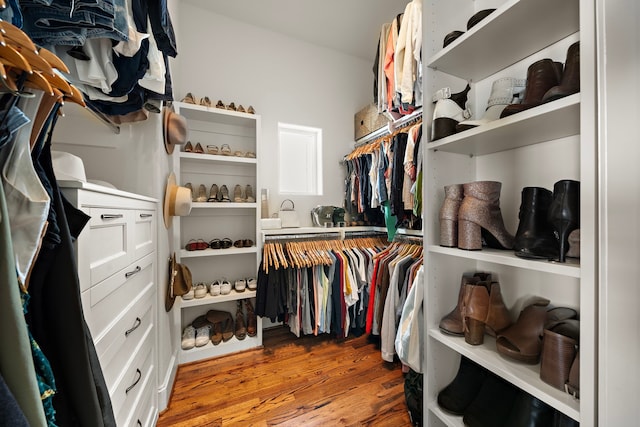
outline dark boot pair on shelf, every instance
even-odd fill
[[[501,183],[494,181],[477,181],[469,183],[444,186],[445,198],[439,214],[440,224],[440,246],[455,247],[468,250],[482,250],[483,243],[488,247],[500,249],[513,249],[514,237],[505,228],[499,204]]]
[[[533,396],[521,390],[462,355],[458,371],[452,382],[439,392],[437,400],[440,407],[444,410],[455,415],[462,415],[465,426],[474,427],[516,427],[520,426],[535,427],[578,427],[579,423]]]
[[[562,180],[555,183],[553,193],[549,190],[539,187],[525,187],[522,191],[522,197],[519,215],[519,224],[514,243],[515,254],[522,258],[566,261],[566,256],[579,257],[580,197],[580,182],[572,180]]]
[[[493,82],[491,92],[484,115],[480,120],[469,120],[471,116],[470,110],[466,106],[468,93],[471,88],[468,84],[463,91],[452,94],[449,88],[440,89],[433,97],[433,102],[437,104],[434,109],[431,140],[434,141],[490,122],[575,93],[580,92],[580,64],[579,41],[569,46],[565,64],[547,58],[537,61],[529,66],[526,80],[509,77],[504,77]],[[520,100],[523,90],[524,94]]]
[[[243,340],[247,336],[254,337],[257,333],[257,318],[250,300],[237,300],[236,317],[236,325],[235,329],[236,331],[235,335],[239,340]],[[247,312],[246,323],[243,308],[243,301],[246,306]]]

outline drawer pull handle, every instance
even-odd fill
[[[122,214],[102,214],[101,217],[101,219],[114,219],[123,218],[124,215]]]
[[[138,418],[136,425],[140,426],[141,427],[143,426],[140,420]]]
[[[141,213],[140,216],[140,218],[146,218],[154,216],[152,215],[154,214]]]
[[[141,271],[141,267],[139,266],[135,266],[137,267],[133,270],[129,272],[125,273],[125,278],[128,278],[133,275]]]
[[[125,390],[125,394],[128,394],[139,382],[141,380],[142,374],[140,370],[141,369],[136,369],[136,373],[137,377],[135,381]]]
[[[125,332],[125,337],[126,337],[138,328],[141,324],[141,319],[138,317],[136,317],[134,324],[131,328],[126,331]]]

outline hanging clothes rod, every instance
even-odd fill
[[[423,238],[422,236],[410,235],[404,235],[396,234],[394,237],[393,242],[408,243],[413,243],[422,245],[423,243]]]
[[[395,121],[389,122],[387,126],[379,129],[355,141],[355,147],[363,145],[383,136],[389,135],[397,129],[407,126],[422,119],[422,107],[419,107],[410,114],[402,116]]]
[[[370,230],[372,231],[345,231],[345,238],[370,237],[377,237],[386,235],[387,233],[380,231]]]
[[[336,240],[341,238],[340,233],[310,233],[308,234],[295,234],[273,235],[266,235],[264,239],[266,243],[270,241],[303,240]]]

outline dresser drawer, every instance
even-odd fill
[[[131,413],[143,390],[146,383],[154,380],[155,374],[155,369],[153,345],[154,330],[148,330],[126,366],[125,370],[121,374],[113,386],[109,390],[117,425],[122,426],[126,425],[125,422]]]
[[[124,416],[125,422],[121,425],[129,427],[152,427],[156,425],[157,406],[155,396],[157,392],[153,387],[153,380],[150,376],[148,381],[144,384],[141,392],[138,397],[138,401],[134,403],[133,407],[128,416]]]
[[[85,316],[93,337],[97,338],[104,334],[106,330],[132,303],[140,294],[146,292],[148,287],[154,287],[154,274],[153,270],[154,260],[154,254],[150,254],[130,265],[87,290],[83,301]]]
[[[129,237],[131,224],[130,211],[123,209],[97,208],[90,208],[88,213],[91,217],[85,247],[89,254],[89,260],[90,286],[99,282],[127,266],[131,261]]]
[[[112,385],[123,370],[128,360],[148,330],[154,328],[153,315],[153,305],[155,297],[154,287],[147,287],[130,308],[125,311],[105,333],[95,339],[95,345],[107,385]]]
[[[133,220],[132,241],[133,247],[133,256],[132,261],[140,258],[150,253],[155,250],[156,218],[156,214],[154,210],[137,210],[132,213],[134,217]]]

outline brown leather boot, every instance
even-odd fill
[[[246,337],[247,333],[242,305],[242,301],[238,299],[237,304],[236,318],[235,327],[235,335],[238,340],[242,340]]]
[[[458,212],[458,247],[467,250],[480,250],[484,239],[488,247],[500,249],[513,249],[514,236],[506,230],[501,213],[499,203],[501,183],[494,181],[478,181],[464,184],[464,198]]]
[[[441,207],[439,215],[440,225],[440,246],[449,247],[457,247],[458,233],[458,211],[463,199],[463,184],[452,184],[444,187],[445,193],[445,198]]]
[[[247,332],[248,336],[253,337],[257,336],[257,318],[253,307],[250,300],[246,298],[245,302],[247,310]]]
[[[566,60],[564,66],[564,70],[560,84],[549,89],[544,95],[542,101],[547,102],[551,101],[576,93],[580,92],[580,46],[578,41],[568,48]]]
[[[559,62],[555,62],[549,58],[545,58],[530,65],[527,72],[527,81],[524,98],[521,103],[508,105],[502,112],[500,117],[503,118],[508,116],[539,105],[543,103],[542,99],[546,92],[553,87],[559,85],[562,77],[562,72],[563,64]]]
[[[489,274],[488,273],[475,273],[472,277],[466,276],[462,276],[460,289],[458,297],[458,302],[455,308],[449,313],[442,318],[439,327],[443,333],[452,335],[463,336],[464,334],[463,323],[461,311],[464,304],[465,288],[466,285],[474,285],[481,281],[491,280]]]
[[[466,286],[463,301],[462,313],[465,341],[472,345],[478,345],[483,344],[485,332],[490,335],[494,336],[500,331],[505,329],[511,325],[511,321],[509,313],[504,303],[498,282],[491,282],[491,277],[488,276],[486,281],[480,281],[475,284]]]

